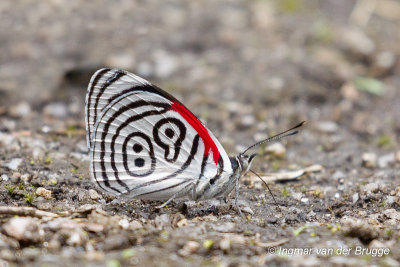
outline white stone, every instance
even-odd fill
[[[222,239],[219,244],[220,249],[224,251],[229,251],[231,247],[231,240],[227,239]]]
[[[394,163],[395,159],[395,155],[394,153],[390,153],[379,157],[378,162],[378,166],[381,168],[385,168]]]
[[[52,191],[46,189],[42,187],[40,187],[36,189],[36,195],[41,196],[47,199],[51,199],[52,197]]]
[[[277,142],[267,146],[265,150],[266,152],[271,154],[275,156],[280,158],[284,158],[286,154],[286,148],[279,142]]]
[[[121,219],[118,224],[119,224],[119,226],[123,229],[128,229],[130,225],[129,221],[125,218],[123,219]]]
[[[8,181],[9,179],[9,177],[5,174],[3,174],[1,175],[2,181]]]
[[[30,114],[31,113],[31,109],[30,105],[26,102],[25,101],[17,104],[10,109],[10,115],[16,117],[24,117]]]
[[[16,171],[17,171],[23,160],[20,158],[15,158],[11,160],[11,161],[6,164],[5,163],[5,167],[6,167],[11,170]]]
[[[68,113],[68,109],[66,105],[64,103],[58,102],[56,103],[52,103],[45,106],[43,111],[46,115],[58,118],[63,118],[67,117]]]
[[[309,198],[303,197],[302,197],[300,201],[303,203],[308,204],[309,202]]]
[[[332,121],[322,121],[317,124],[317,129],[321,132],[328,133],[332,133],[336,132],[339,128],[337,124],[338,123],[336,123]]]
[[[302,193],[300,192],[292,192],[291,194],[293,198],[297,200],[297,201],[301,201],[302,195]]]
[[[15,150],[20,150],[20,146],[17,139],[13,136],[13,135],[1,132],[0,133],[0,144],[1,144],[8,149]]]
[[[357,193],[353,194],[352,199],[352,203],[355,204],[359,199],[359,195],[360,194]]]
[[[373,183],[366,184],[366,185],[361,187],[361,192],[369,194],[372,193],[377,193],[379,191],[380,187],[379,183],[375,182]]]
[[[89,195],[92,200],[96,200],[100,198],[101,198],[101,197],[96,190],[92,189],[89,190]]]
[[[362,164],[363,166],[371,168],[376,167],[377,163],[377,155],[374,153],[363,153],[362,156]]]

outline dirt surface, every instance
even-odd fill
[[[0,265],[59,266],[152,266],[216,266],[286,265],[301,266],[400,266],[400,116],[400,67],[398,59],[400,55],[400,2],[392,0],[368,1],[299,1],[295,0],[259,1],[96,1],[96,5],[88,1],[47,1],[40,3],[27,1],[4,1],[0,3],[0,38],[3,52],[0,59]],[[161,202],[124,199],[104,194],[90,181],[84,122],[84,99],[89,79],[96,69],[103,66],[123,68],[142,76],[173,94],[206,123],[231,155],[235,155],[247,146],[304,120],[308,121],[299,134],[272,146],[262,146],[252,168],[259,173],[284,173],[286,178],[269,183],[279,208],[262,182],[251,174],[242,178],[239,201],[244,217],[239,215],[232,204],[233,197],[226,203],[218,199],[199,202],[178,200],[161,209],[156,208]]]

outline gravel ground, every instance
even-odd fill
[[[0,266],[14,265],[161,266],[243,266],[266,265],[319,266],[400,266],[400,116],[400,67],[398,59],[400,55],[400,2],[392,0],[368,1],[301,1],[297,0],[233,1],[127,1],[96,1],[96,6],[88,1],[47,1],[42,3],[25,0],[0,2],[0,39],[3,51],[0,58]],[[262,182],[250,174],[241,180],[240,205],[245,217],[239,215],[230,201],[213,200],[198,202],[178,200],[161,209],[156,208],[161,202],[117,198],[103,193],[92,184],[89,177],[84,122],[84,98],[89,78],[101,66],[124,68],[146,78],[174,95],[203,120],[219,139],[229,153],[234,155],[249,145],[304,120],[308,121],[299,134],[279,143],[261,147],[253,168],[268,180],[278,207]]]

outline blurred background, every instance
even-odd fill
[[[29,206],[66,215],[59,223],[45,219],[39,226],[36,219],[22,221],[15,217],[0,215],[0,258],[18,264],[39,262],[52,266],[66,261],[69,267],[111,259],[106,266],[119,266],[118,257],[129,266],[128,258],[135,255],[143,266],[157,263],[174,266],[186,265],[251,266],[264,264],[305,266],[352,265],[398,266],[400,261],[400,146],[400,0],[203,0],[199,1],[167,0],[131,1],[1,0],[0,8],[0,206]],[[279,211],[259,179],[250,174],[241,179],[240,198],[246,208],[246,220],[240,218],[228,204],[200,203],[190,206],[178,201],[161,210],[152,202],[130,201],[99,194],[90,180],[84,114],[86,88],[93,73],[101,67],[118,67],[139,75],[171,93],[197,115],[217,137],[231,156],[255,142],[295,125],[304,119],[308,122],[297,135],[261,148],[251,168],[261,174],[281,172],[285,175],[303,175],[295,181],[271,183],[270,187],[279,205]],[[390,248],[391,255],[383,258],[362,254],[356,257],[320,257],[316,254],[306,257],[268,254],[265,249],[282,245],[291,248],[354,248],[361,245],[376,248]],[[98,206],[109,214],[94,213]],[[44,192],[50,193],[50,199],[42,197]],[[45,232],[46,243],[39,238]]]
[[[66,1],[58,0],[44,1],[24,0],[20,1],[1,1],[0,6],[0,39],[2,51],[0,55],[0,114],[19,119],[27,118],[28,122],[20,127],[36,127],[31,118],[36,114],[59,118],[75,118],[79,125],[83,124],[84,97],[90,76],[100,67],[116,67],[128,70],[149,80],[175,95],[216,131],[238,131],[249,127],[262,132],[267,128],[279,130],[298,120],[321,121],[322,131],[334,130],[338,123],[349,127],[351,131],[367,135],[386,134],[396,141],[399,131],[399,93],[396,89],[400,83],[398,58],[400,51],[400,2],[395,0],[318,0],[190,1]],[[3,122],[2,129],[16,125]],[[256,140],[264,137],[262,133],[254,136]],[[221,128],[221,121],[228,123]],[[252,141],[246,132],[246,140]],[[237,121],[229,125],[228,120]]]

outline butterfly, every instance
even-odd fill
[[[87,89],[85,114],[87,135],[87,144],[90,155],[90,172],[92,179],[103,190],[112,194],[141,199],[166,201],[162,206],[177,198],[188,197],[193,200],[201,200],[227,196],[235,187],[236,196],[235,201],[236,207],[240,213],[237,203],[239,189],[239,179],[250,170],[251,163],[257,154],[245,154],[250,150],[263,143],[276,140],[298,132],[293,130],[301,126],[304,122],[284,132],[256,143],[235,157],[230,157],[212,132],[189,110],[173,96],[142,78],[123,70],[104,68],[99,70],[92,76]]]

